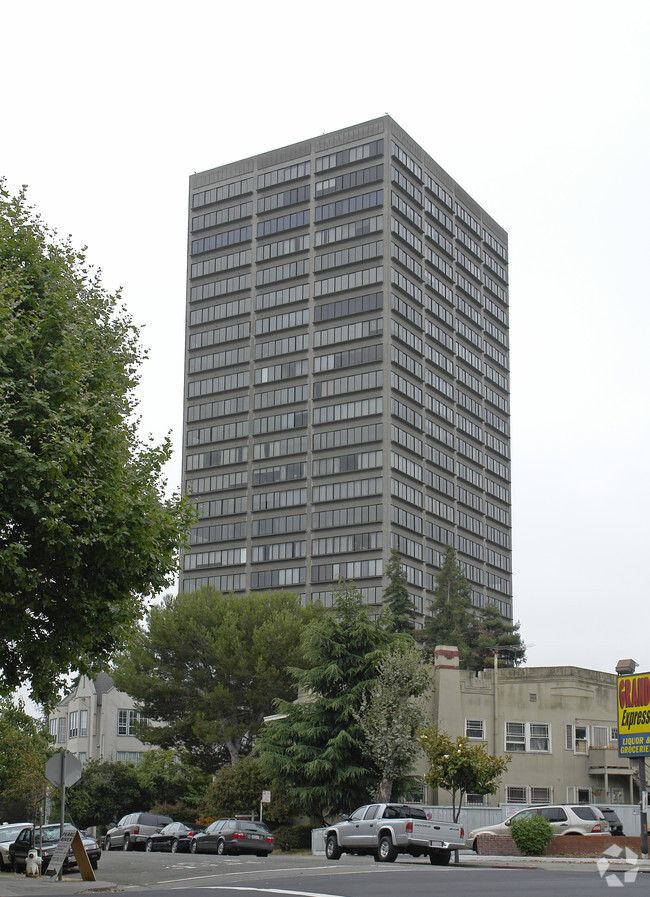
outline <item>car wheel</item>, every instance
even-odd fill
[[[96,871],[98,868],[98,860],[96,859],[91,859],[90,862],[92,869]]]
[[[216,851],[218,855],[225,855],[226,853],[226,847],[225,843],[223,839],[220,839],[217,844],[217,849]]]
[[[190,851],[193,855],[197,853],[197,844],[196,840],[192,840],[190,844]]]
[[[153,849],[153,842],[151,839],[147,839],[146,843],[145,844],[145,851],[150,853]]]
[[[130,851],[131,849],[130,837],[125,835],[124,838],[122,847],[123,851]]]
[[[170,849],[172,853],[177,853],[178,849],[179,843],[177,839],[173,839],[171,843],[171,845]]]
[[[336,860],[340,859],[342,852],[338,844],[336,836],[334,834],[330,834],[327,838],[325,848],[325,852],[327,860]]]
[[[451,851],[443,850],[431,849],[429,853],[429,859],[431,864],[441,866],[445,866],[449,864],[451,855]]]
[[[106,836],[104,843],[104,848],[105,850],[110,851],[112,846],[110,836]]]
[[[257,857],[262,858],[266,858],[268,855],[268,853],[264,852],[257,852],[256,855]]]
[[[390,835],[385,835],[380,838],[378,849],[379,862],[394,862],[397,856],[397,850],[393,844]]]

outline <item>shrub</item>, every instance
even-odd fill
[[[511,833],[514,841],[521,855],[526,856],[543,856],[553,836],[553,829],[547,819],[539,815],[534,815],[530,817],[514,821],[511,826]]]
[[[285,825],[279,827],[273,832],[275,841],[275,846],[283,851],[298,850],[310,850],[312,845],[311,838],[312,827],[307,825]]]

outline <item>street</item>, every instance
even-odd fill
[[[246,894],[283,894],[295,897],[418,897],[427,894],[444,892],[445,897],[460,897],[479,892],[482,897],[547,897],[551,891],[557,897],[578,897],[609,893],[613,883],[602,879],[594,863],[576,867],[545,866],[530,859],[522,869],[475,864],[473,857],[460,866],[434,867],[426,860],[401,857],[394,864],[377,864],[367,857],[343,857],[339,862],[328,862],[319,856],[274,854],[265,859],[253,857],[221,857],[210,855],[126,853],[115,851],[102,855],[97,875],[99,880],[114,882],[118,888],[141,889],[150,895],[161,894],[174,890],[190,895],[206,889],[218,891],[224,897]],[[642,874],[625,883],[626,891],[647,890],[648,876]],[[619,886],[623,884],[623,874],[618,872]]]

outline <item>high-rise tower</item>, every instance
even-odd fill
[[[209,583],[227,593],[286,588],[327,605],[340,578],[356,582],[369,606],[380,607],[386,565],[392,546],[401,552],[416,612],[423,616],[445,545],[454,544],[471,585],[475,606],[494,601],[505,617],[512,618],[507,233],[388,116],[191,176],[190,187],[184,435],[184,489],[193,496],[199,514],[183,564],[182,590]]]

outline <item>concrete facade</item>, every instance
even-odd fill
[[[507,234],[404,130],[386,116],[198,174],[190,177],[183,471],[185,493],[193,497],[199,516],[183,559],[181,590],[212,584],[225,593],[285,588],[328,606],[339,579],[354,580],[373,614],[380,609],[391,548],[400,550],[418,620],[422,624],[445,545],[454,544],[478,607],[492,601],[506,618],[512,619]]]
[[[133,698],[117,689],[110,675],[100,672],[94,680],[81,675],[72,691],[56,705],[48,720],[51,735],[58,749],[67,749],[84,763],[91,759],[130,762],[137,764],[140,756],[148,748],[132,733],[140,715]]]
[[[488,806],[545,803],[591,802],[605,804],[632,804],[638,800],[638,764],[618,756],[617,729],[617,678],[615,674],[573,667],[492,668],[477,672],[460,670],[457,648],[439,645],[435,653],[435,686],[431,704],[432,722],[452,736],[466,735],[474,742],[484,744],[489,752],[496,755],[511,754],[512,760],[495,795],[469,800]],[[425,799],[433,803],[446,804],[451,800],[447,792],[430,790]]]

